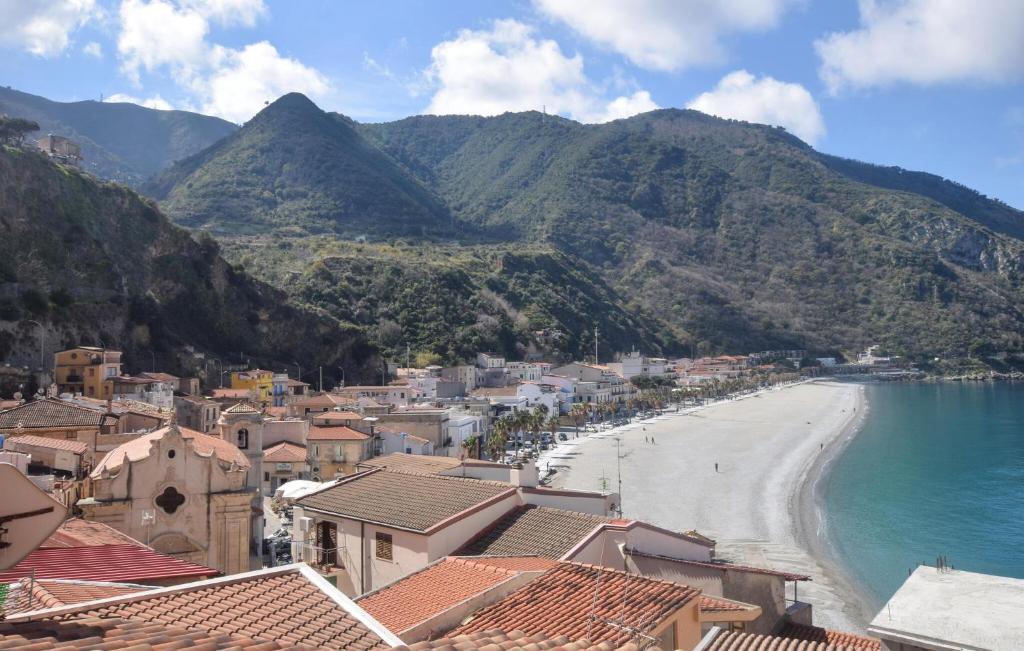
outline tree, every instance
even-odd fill
[[[550,416],[546,422],[546,426],[552,437],[552,439],[555,439],[560,425],[559,417],[555,416]]]
[[[22,144],[26,135],[31,132],[40,130],[39,124],[33,121],[21,118],[13,118],[4,116],[0,116],[0,142],[11,145],[18,146]]]
[[[480,438],[479,435],[473,435],[463,441],[461,445],[467,457],[471,458],[475,458],[478,453],[478,446]]]
[[[415,357],[415,366],[422,369],[428,366],[439,365],[442,361],[441,355],[430,351],[423,351],[417,353]]]
[[[587,406],[583,403],[576,403],[571,406],[570,414],[575,426],[577,437],[580,425],[586,420],[587,410]]]

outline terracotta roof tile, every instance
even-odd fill
[[[250,389],[240,389],[219,388],[210,390],[210,397],[214,399],[248,399],[254,391]]]
[[[111,600],[108,604],[98,603],[53,612],[52,617],[62,619],[88,617],[116,618],[165,626],[202,627],[213,633],[242,636],[257,640],[266,640],[289,645],[303,645],[360,651],[382,651],[392,646],[342,604],[351,602],[333,587],[326,586],[327,591],[302,573],[313,571],[301,565],[284,567],[160,589]]]
[[[631,631],[606,622],[615,621],[640,632],[650,632],[665,619],[699,596],[700,590],[679,584],[642,577],[611,569],[571,562],[561,562],[555,567],[502,600],[477,612],[470,621],[453,631],[454,635],[497,629],[521,631],[529,635],[538,634],[547,636],[564,635],[571,639],[588,639],[592,642],[628,643],[633,635]]]
[[[463,558],[446,558],[400,580],[363,597],[356,602],[377,620],[395,632],[405,631],[443,612],[474,595],[484,592],[518,575],[521,572]]]
[[[88,445],[84,442],[72,439],[53,438],[31,435],[13,435],[5,440],[3,448],[12,449],[11,444],[18,444],[57,450],[68,451],[77,454],[85,454],[88,450]]]
[[[349,411],[336,412],[334,411],[327,411],[315,415],[313,419],[314,422],[321,421],[335,421],[342,420],[346,421],[353,420],[360,420],[364,417],[357,413]]]
[[[101,599],[150,590],[150,587],[136,584],[127,584],[89,581],[24,578],[8,585],[6,601],[0,604],[0,614],[8,617],[20,613]]]
[[[700,604],[700,608],[701,612],[738,612],[750,610],[759,607],[744,603],[720,597],[713,597],[702,594]]]
[[[21,427],[26,429],[37,428],[76,427],[99,427],[104,415],[98,411],[74,405],[64,401],[52,398],[37,400],[0,413],[0,429],[11,430]]]
[[[456,553],[462,555],[539,555],[555,559],[561,558],[599,525],[610,522],[610,518],[589,514],[532,505],[525,505],[516,508],[491,525],[481,534]]]
[[[245,400],[244,400],[225,409],[222,413],[237,414],[257,414],[262,412],[260,408]]]
[[[437,650],[454,651],[474,651],[478,649],[509,651],[640,651],[634,644],[627,644],[619,647],[607,643],[593,644],[585,640],[572,641],[565,636],[548,637],[540,634],[528,635],[520,631],[514,631],[507,634],[500,630],[490,630],[418,642],[407,647],[411,651],[432,651]],[[656,647],[646,647],[644,651],[657,651]]]
[[[248,468],[250,464],[247,458],[234,444],[217,437],[175,425],[170,425],[144,435],[122,444],[107,453],[91,473],[91,477],[100,477],[103,471],[116,472],[126,461],[131,462],[140,460],[149,456],[153,442],[160,439],[168,433],[172,427],[178,428],[182,438],[191,441],[196,451],[203,455],[212,455],[225,464],[233,463],[242,468]]]
[[[856,649],[860,651],[880,651],[881,643],[879,639],[815,626],[792,623],[787,623],[779,633],[780,637],[790,638],[834,645],[851,649]]]
[[[476,506],[515,491],[512,485],[480,480],[376,470],[370,470],[341,480],[332,486],[296,500],[297,505],[365,521],[418,531],[426,531],[452,517]]]
[[[288,441],[284,441],[263,449],[263,461],[273,463],[283,462],[286,463],[306,462],[307,451],[305,447]]]
[[[142,543],[119,531],[105,524],[78,518],[72,518],[62,523],[39,547],[40,549],[53,548],[82,547],[108,545],[132,545],[143,546]]]
[[[802,639],[752,633],[730,632],[722,630],[710,643],[704,651],[864,651],[865,647],[858,647],[821,641],[810,641]]]
[[[130,649],[134,651],[196,647],[209,651],[251,649],[255,651],[314,649],[316,647],[300,646],[255,640],[241,636],[211,632],[200,628],[164,625],[117,619],[83,618],[63,621],[47,620],[0,624],[0,648],[22,648],[34,651],[62,651],[74,649],[87,649],[101,651]]]
[[[308,433],[307,440],[349,440],[364,441],[369,439],[368,435],[345,426],[311,426]]]
[[[401,470],[420,473],[439,474],[459,467],[463,464],[459,459],[444,456],[418,455],[402,453],[394,453],[360,462],[358,467],[375,468],[387,468],[391,470]]]
[[[32,552],[13,567],[0,573],[0,583],[9,582],[35,574],[37,579],[46,578],[73,579],[99,581],[143,583],[149,581],[186,578],[208,577],[218,574],[216,570],[162,554],[143,546],[127,544],[74,547],[40,548]]]
[[[546,557],[535,555],[526,555],[522,556],[455,556],[451,558],[460,558],[491,566],[520,572],[529,571],[547,571],[556,565],[557,561]]]

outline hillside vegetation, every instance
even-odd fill
[[[44,323],[48,349],[81,344],[123,348],[130,368],[149,370],[151,364],[170,370],[192,371],[190,350],[234,360],[244,357],[280,370],[281,364],[330,365],[329,378],[343,365],[352,379],[377,366],[374,348],[368,344],[361,329],[305,307],[293,307],[285,294],[231,266],[220,256],[218,244],[207,236],[195,241],[187,231],[170,223],[150,202],[121,185],[99,182],[78,170],[53,163],[35,151],[4,147],[0,153],[0,359],[38,360],[38,330],[28,319]]]
[[[691,111],[661,110],[602,125],[586,125],[534,112],[486,118],[421,116],[390,123],[358,125],[343,116],[326,114],[292,94],[271,105],[233,136],[170,170],[149,187],[176,220],[191,226],[212,226],[221,237],[290,238],[293,264],[309,264],[286,279],[233,245],[230,254],[298,298],[377,329],[399,323],[401,339],[446,356],[462,353],[451,338],[486,309],[473,302],[483,287],[496,294],[510,315],[526,315],[530,326],[571,327],[576,355],[589,350],[585,329],[616,327],[605,320],[622,312],[620,350],[633,344],[670,353],[798,347],[826,353],[878,343],[907,355],[960,354],[983,349],[1021,350],[1024,331],[1022,213],[936,177],[823,156],[781,129],[718,119]],[[308,237],[322,233],[400,245],[379,248],[365,261],[356,250],[323,253]],[[499,263],[510,255],[523,265],[533,285],[490,286],[510,271]],[[536,297],[555,297],[574,318],[562,320]],[[459,241],[474,262],[462,262],[444,242]],[[440,325],[434,323],[428,303],[459,307],[438,312]],[[425,295],[405,290],[435,275]],[[531,344],[523,329],[511,329],[520,347]],[[317,175],[343,164],[350,173]],[[315,204],[291,200],[292,194],[317,198]],[[353,303],[363,303],[365,311],[349,318]],[[572,294],[594,298],[573,303]]]
[[[146,108],[128,103],[108,103],[95,101],[57,102],[7,88],[0,88],[0,113],[32,120],[41,125],[37,137],[50,133],[71,138],[82,146],[85,169],[102,178],[137,186],[150,176],[174,162],[202,150],[236,130],[235,125],[221,119],[183,111],[165,111]]]

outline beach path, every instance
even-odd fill
[[[814,482],[822,464],[851,436],[855,421],[864,411],[860,385],[835,382],[812,382],[770,391],[643,424],[638,423],[616,433],[593,436],[551,462],[557,469],[552,486],[589,490],[618,488],[620,462],[624,517],[646,521],[678,531],[694,529],[717,540],[717,556],[731,561],[806,574],[813,580],[799,584],[799,599],[813,604],[815,624],[847,630],[862,630],[866,616],[842,575],[827,559],[814,539],[820,538],[811,495],[804,481]],[[791,584],[786,597],[793,598]]]

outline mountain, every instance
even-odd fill
[[[300,364],[308,370],[322,363],[329,378],[343,365],[350,379],[372,375],[379,364],[362,330],[310,308],[293,306],[283,293],[231,266],[221,257],[217,243],[207,236],[195,241],[187,231],[170,223],[150,202],[120,184],[99,182],[78,170],[53,163],[38,151],[0,148],[0,359],[26,365],[39,359],[39,333],[32,320],[43,324],[48,352],[73,344],[102,345],[124,349],[129,369],[150,370],[151,365],[173,371],[203,372],[191,352],[196,351],[227,361],[243,357],[275,369]]]
[[[83,150],[84,168],[100,177],[136,186],[173,162],[198,152],[237,130],[235,125],[221,119],[183,111],[168,111],[145,108],[134,104],[85,101],[62,103],[7,88],[0,88],[0,113],[32,120],[40,124],[40,135],[50,133],[68,137],[80,143]]]
[[[353,122],[324,113],[302,94],[283,96],[247,123],[242,129],[209,148],[170,167],[143,186],[146,193],[160,200],[179,223],[194,228],[207,228],[216,233],[270,233],[300,235],[330,233],[353,239],[361,236],[454,234],[449,214],[438,199],[379,150],[360,137]]]
[[[849,352],[874,342],[911,356],[1022,349],[1024,342],[1024,213],[934,176],[824,156],[782,129],[714,118],[694,111],[661,110],[601,125],[586,125],[532,111],[495,117],[421,116],[384,124],[356,124],[341,116],[330,116],[357,140],[345,152],[360,157],[359,169],[383,156],[394,184],[419,190],[404,194],[439,222],[459,224],[459,240],[483,260],[495,260],[498,252],[523,253],[557,262],[558,273],[526,275],[537,282],[524,292],[511,285],[491,289],[513,314],[529,314],[529,328],[566,326],[544,303],[552,296],[572,294],[581,277],[603,288],[607,303],[587,304],[572,320],[577,355],[589,350],[588,331],[619,309],[636,318],[618,349],[634,344],[669,353],[795,347],[820,352]],[[250,148],[245,167],[227,165],[217,152],[248,129],[196,156],[192,172],[160,187],[170,217],[188,224],[197,210],[214,220],[210,198],[253,184],[284,196],[291,191],[310,192],[311,176],[296,184],[280,180],[281,151],[300,134],[321,130],[323,115],[310,110],[285,125],[263,118],[279,111],[273,104],[253,121],[266,123],[264,154]],[[315,267],[336,255],[319,240],[291,239],[292,272],[282,277],[245,250],[281,224],[266,210],[248,218],[237,212],[227,253],[298,298],[325,306],[361,298],[344,289],[362,286],[338,266]],[[366,249],[380,277],[402,276],[402,268],[443,269],[453,252],[380,220],[370,238],[391,243]],[[397,198],[381,185],[350,189],[341,188],[358,214],[379,215]],[[423,309],[422,303],[381,280],[368,299],[396,311]],[[452,352],[445,336],[430,335],[427,320],[410,319],[403,336],[444,356]],[[339,232],[332,212],[305,214],[305,232]],[[381,331],[379,304],[352,318]],[[480,296],[479,281],[468,279],[471,296]],[[197,192],[191,179],[212,179]],[[304,162],[289,154],[286,161],[301,167]],[[299,260],[320,270],[296,269]],[[521,346],[536,343],[519,333]],[[432,300],[445,301],[435,286]],[[322,291],[337,282],[338,292]]]

